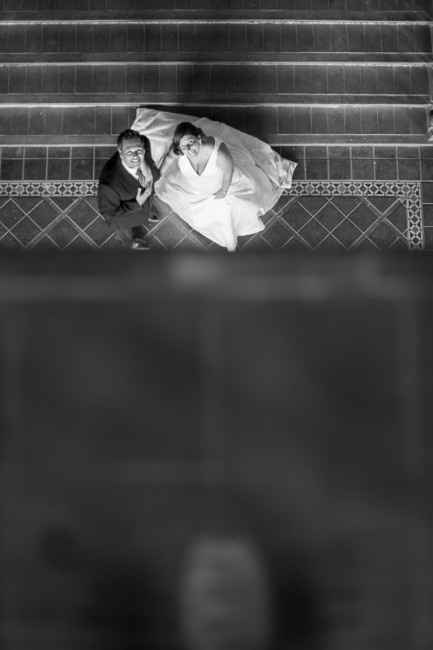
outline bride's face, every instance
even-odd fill
[[[199,154],[201,146],[201,141],[198,137],[191,135],[186,135],[181,138],[179,145],[179,149],[185,154],[189,157],[195,157]]]

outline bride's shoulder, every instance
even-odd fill
[[[218,153],[219,157],[232,159],[231,158],[231,156],[230,151],[226,144],[223,141],[219,140],[218,142],[217,140],[217,145]]]
[[[220,140],[217,138],[213,136],[206,136],[204,143],[206,147],[210,150],[214,149],[214,148],[219,146]]]

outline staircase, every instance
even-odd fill
[[[138,0],[78,0],[68,3],[31,0],[3,1],[0,26],[1,67],[0,136],[3,192],[13,202],[0,208],[0,246],[123,246],[107,229],[95,211],[94,184],[104,161],[112,153],[116,135],[133,122],[139,104],[212,117],[265,139],[281,153],[298,161],[297,183],[312,181],[310,189],[298,184],[295,206],[287,197],[268,219],[273,230],[244,243],[246,247],[276,249],[294,245],[313,249],[326,243],[350,249],[366,243],[376,248],[429,246],[419,213],[416,218],[416,236],[410,236],[410,221],[391,220],[394,237],[364,237],[375,215],[382,228],[389,201],[375,207],[364,192],[364,208],[371,213],[352,235],[335,236],[335,224],[321,220],[320,196],[327,196],[319,181],[426,181],[427,207],[433,200],[428,179],[433,157],[427,136],[432,99],[432,12],[430,0],[318,0],[215,2],[204,0],[146,2],[145,10]],[[155,247],[209,247],[177,220],[155,232]],[[66,201],[38,204],[38,219],[34,219],[20,196],[36,197],[36,181],[41,181],[38,192],[65,199],[65,191],[84,198],[70,219],[65,211]],[[327,231],[312,237],[302,237],[304,210]],[[398,211],[409,190],[400,187]],[[20,209],[27,227],[16,230]],[[423,198],[410,187],[412,204]],[[75,185],[59,188],[59,181],[76,181]]]

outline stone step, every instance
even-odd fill
[[[135,105],[146,104],[184,105],[190,102],[215,106],[228,103],[235,108],[237,104],[247,102],[252,106],[272,105],[287,106],[294,106],[298,105],[324,107],[331,105],[376,107],[380,105],[387,105],[405,107],[429,107],[430,97],[426,95],[408,95],[393,93],[386,94],[350,93],[341,94],[337,93],[267,92],[234,90],[225,92],[196,92],[185,87],[181,93],[148,91],[140,92],[116,93],[105,92],[97,93],[34,93],[0,95],[0,105],[25,107],[30,106],[81,105],[85,102],[91,105],[103,105],[131,103]]]
[[[161,64],[136,61],[112,61],[101,63],[40,63],[0,64],[0,103],[20,102],[24,103],[51,102],[69,103],[86,101],[97,102],[148,101],[154,103],[195,101],[237,101],[305,103],[428,103],[430,95],[429,64],[396,64],[388,65],[357,63],[313,63],[229,62],[205,62],[195,63],[174,61]]]
[[[207,0],[146,0],[146,8],[150,10],[161,8],[172,10],[179,9],[183,10],[204,9],[216,11],[220,10],[237,8],[241,10],[255,9],[316,10],[354,10],[367,12],[380,10],[397,11],[411,11],[422,10],[427,11],[431,4],[429,0],[259,0]],[[68,0],[67,9],[72,11],[139,10],[144,4],[139,0]],[[28,10],[43,12],[65,10],[65,0],[0,0],[0,11],[6,11],[13,10],[17,11]]]
[[[72,10],[68,9],[52,10],[14,10],[2,11],[1,21],[29,21],[40,20],[41,16],[49,20],[64,20],[91,19],[100,21],[108,19],[166,19],[170,20],[195,19],[255,19],[259,17],[269,19],[314,20],[339,20],[343,19],[360,21],[364,20],[389,21],[422,21],[432,19],[428,9],[414,10],[381,10],[377,9],[365,10],[355,8],[347,9],[308,9],[304,8],[294,9],[286,8],[282,9],[250,8],[240,9],[236,7],[229,9],[215,9],[191,8],[177,9],[165,8],[160,5],[150,10],[146,2],[146,7],[96,10]]]
[[[425,135],[407,134],[385,134],[381,135],[369,134],[319,134],[294,134],[264,133],[262,138],[274,147],[286,148],[289,152],[294,146],[310,146],[315,147],[326,146],[339,147],[365,145],[376,145],[384,148],[397,146],[410,148],[416,146],[431,148],[431,144],[426,140]],[[111,149],[115,147],[117,134],[75,135],[64,136],[60,135],[21,135],[5,136],[0,134],[0,145],[5,153],[9,149],[26,147],[31,148],[49,147],[57,149],[68,148],[96,147],[102,150],[107,147]]]
[[[140,53],[143,58],[149,54],[163,56],[166,51],[175,52],[181,57],[184,51],[196,56],[202,56],[203,52],[239,52],[240,56],[249,52],[260,53],[292,53],[298,56],[307,53],[322,53],[326,56],[338,53],[364,53],[370,57],[377,53],[394,53],[399,55],[432,54],[430,22],[319,21],[271,20],[187,20],[183,21],[157,20],[68,21],[0,22],[0,61],[2,55],[27,54],[34,60],[40,53],[92,55],[96,52],[125,53],[130,52]]]
[[[191,13],[206,13],[211,15],[230,14],[234,13],[243,14],[255,12],[266,13],[271,12],[286,15],[296,14],[329,15],[336,14],[345,16],[349,14],[359,14],[365,17],[383,14],[392,16],[405,15],[411,16],[420,14],[431,16],[431,4],[429,0],[421,0],[407,3],[403,0],[261,0],[187,0],[183,1],[171,0],[148,0],[144,3],[139,0],[98,0],[81,3],[70,0],[66,3],[61,0],[54,2],[50,0],[0,0],[1,16],[36,14],[40,16],[61,15],[72,13],[85,15],[96,14],[102,18],[115,13],[134,13],[138,15],[148,15],[157,12],[193,14]]]
[[[425,20],[299,20],[288,18],[263,18],[262,8],[249,6],[260,18],[221,19],[219,11],[228,8],[220,3],[210,19],[197,19],[197,13],[178,19],[154,19],[66,20],[45,20],[0,22],[0,130],[5,134],[0,141],[5,145],[21,142],[112,142],[117,133],[133,121],[136,105],[144,104],[212,117],[263,137],[274,144],[317,141],[362,142],[425,142],[431,97],[429,75],[432,58],[430,23]],[[372,10],[406,11],[424,10],[427,4],[412,2],[378,2],[358,2],[359,11]],[[355,9],[349,0],[330,2],[289,3],[283,9],[308,10],[319,6],[325,11]],[[89,0],[79,6],[84,11],[104,9],[116,10],[115,3],[105,0],[100,8]],[[174,5],[179,10],[198,8],[209,11],[209,7],[192,2],[186,6]],[[18,9],[25,10],[38,5],[22,0]],[[270,3],[265,6],[270,12],[282,9]],[[174,3],[158,3],[161,12]],[[138,9],[127,3],[125,11]],[[8,0],[3,0],[3,7],[8,10]]]
[[[431,4],[429,0],[259,0],[146,0],[145,7],[148,11],[161,9],[172,10],[190,10],[229,11],[235,9],[244,10],[326,11],[339,10],[340,12],[351,11],[373,12],[378,11],[421,11],[430,12]],[[125,10],[139,11],[143,9],[143,3],[139,0],[68,0],[66,8],[64,0],[0,0],[0,11],[35,11],[42,12],[65,11],[118,11]]]
[[[293,137],[300,141],[313,140],[319,142],[324,138],[342,142],[367,141],[379,142],[397,138],[401,141],[427,142],[428,106],[386,105],[320,105],[254,104],[248,103],[240,104],[188,103],[159,105],[161,109],[207,117],[227,123],[239,129],[263,138],[274,144],[292,142]],[[112,140],[119,132],[131,125],[134,120],[137,104],[111,105],[104,103],[100,105],[89,104],[85,105],[0,105],[0,133],[6,134],[2,139],[2,143],[30,142],[32,138],[40,139],[49,145],[53,137],[66,144],[73,138],[77,141],[87,142],[97,138]]]
[[[205,60],[197,60],[197,52],[184,50],[172,50],[141,52],[137,51],[119,52],[102,51],[82,52],[39,52],[36,63],[29,52],[0,52],[0,65],[5,64],[31,63],[36,65],[54,63],[60,65],[64,63],[91,63],[95,64],[114,63],[195,64],[235,63],[270,64],[311,64],[320,63],[325,65],[334,63],[347,64],[375,65],[379,64],[388,65],[395,65],[430,66],[433,62],[433,53],[425,52],[325,52],[299,52],[252,51],[245,50],[239,51],[234,50],[213,51],[209,53]]]

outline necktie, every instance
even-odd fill
[[[141,187],[144,188],[146,187],[146,180],[142,171],[140,168],[138,168],[137,173],[137,178]]]

